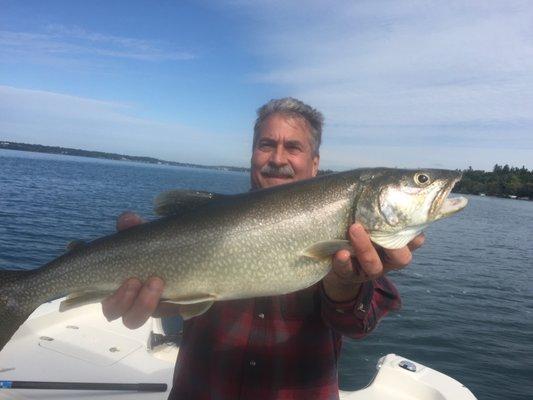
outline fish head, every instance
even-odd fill
[[[453,187],[461,178],[462,173],[457,171],[433,169],[421,170],[400,170],[392,169],[377,173],[369,179],[356,208],[355,220],[361,222],[370,234],[373,241],[387,248],[398,248],[404,246],[432,222],[452,215],[464,208],[468,202],[465,197],[447,198]]]

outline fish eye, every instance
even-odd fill
[[[425,185],[429,184],[430,180],[429,176],[427,174],[421,173],[417,173],[414,178],[415,182],[420,185]]]

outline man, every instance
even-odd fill
[[[418,237],[407,247],[396,250],[376,249],[361,225],[353,224],[347,234],[356,252],[353,259],[348,251],[339,251],[332,259],[332,271],[319,283],[307,289],[284,296],[217,302],[205,314],[186,321],[170,399],[338,399],[337,362],[340,352],[342,335],[359,338],[367,334],[388,311],[399,307],[400,299],[394,287],[383,275],[387,271],[404,267],[411,261],[411,251],[420,246],[424,240],[423,236]],[[319,154],[323,117],[318,111],[292,97],[271,101],[259,109],[254,131],[251,177],[252,189],[266,188],[316,176],[319,164]],[[150,315],[165,316],[176,314],[178,309],[170,305],[157,305],[165,284],[161,279],[154,277],[143,283],[136,279],[127,280],[115,294],[103,301],[103,312],[109,320],[121,317],[125,325],[133,329],[142,325]],[[128,213],[119,218],[118,228],[122,229],[142,222],[138,216]]]

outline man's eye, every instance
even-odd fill
[[[301,151],[301,148],[297,145],[288,145],[290,146],[286,146],[286,147],[288,151],[293,153]]]
[[[268,149],[274,147],[274,145],[272,143],[268,142],[262,142],[259,144],[259,148],[262,149]]]

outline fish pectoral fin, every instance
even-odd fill
[[[348,250],[352,254],[354,254],[354,251],[349,241],[347,240],[331,240],[329,241],[325,241],[317,242],[305,249],[302,253],[303,256],[311,258],[320,259],[328,258],[336,253],[341,250]]]
[[[168,216],[180,214],[180,213],[194,209],[211,201],[228,196],[226,195],[203,191],[187,190],[170,190],[172,191],[167,191],[160,194],[154,199],[154,209],[155,213],[161,216]]]
[[[374,232],[370,233],[370,237],[373,242],[384,248],[389,249],[396,249],[401,248],[405,246],[418,235],[423,231],[425,225],[415,229],[406,229],[402,231],[394,233],[386,233]]]
[[[92,291],[87,291],[75,292],[68,295],[65,300],[61,301],[59,308],[59,312],[63,312],[85,305],[100,302],[106,297],[111,294],[111,291],[102,291],[94,290]]]

